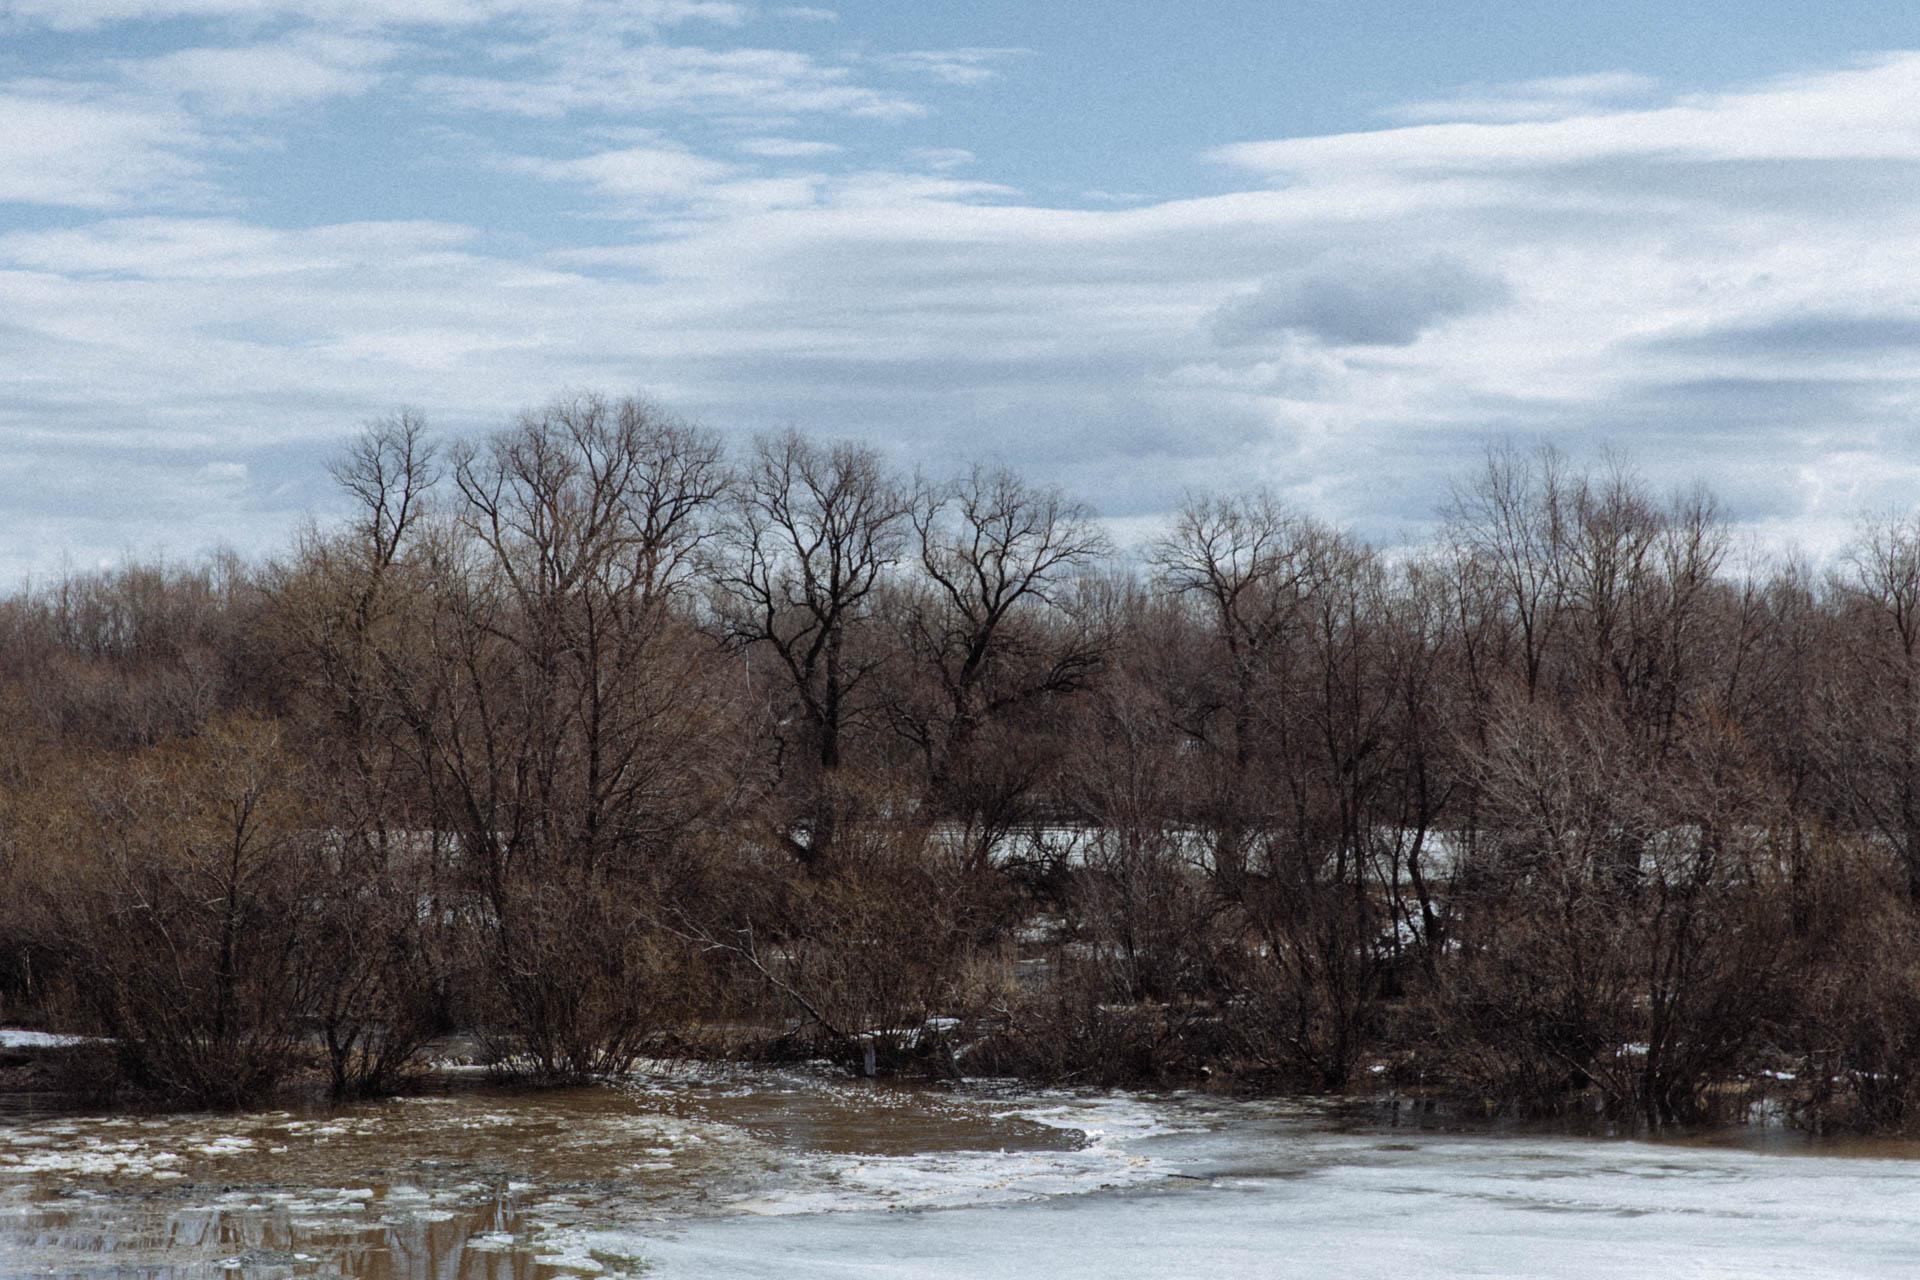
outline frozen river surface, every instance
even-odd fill
[[[1458,1132],[1305,1106],[1212,1099],[872,1086],[801,1073],[761,1072],[658,1079],[623,1088],[522,1095],[470,1088],[336,1112],[96,1117],[0,1111],[0,1276],[211,1278],[325,1276],[515,1280],[634,1274],[665,1277],[1392,1277],[1920,1277],[1920,1161],[1892,1146],[1813,1155],[1778,1137],[1773,1151],[1738,1142],[1682,1144]]]

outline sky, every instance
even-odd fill
[[[1920,486],[1920,8],[1898,3],[1636,3],[1047,0],[864,0],[801,6],[733,0],[0,0],[0,579],[224,546],[259,555],[335,507],[324,464],[362,423],[408,408],[449,436],[487,431],[569,391],[638,394],[735,439],[784,427],[875,444],[905,472],[1001,462],[1090,501],[1125,538],[1146,535],[1187,492],[1261,487],[1383,545],[1425,538],[1452,482],[1496,444],[1624,452],[1657,490],[1704,480],[1757,544],[1829,552],[1862,513],[1912,506]]]

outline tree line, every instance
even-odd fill
[[[0,602],[0,1011],[110,1038],[96,1069],[112,1088],[237,1104],[314,1070],[342,1097],[398,1088],[437,1036],[467,1031],[501,1071],[544,1082],[619,1074],[649,1054],[825,1055],[861,1068],[1333,1093],[1378,1084],[1523,1108],[1588,1104],[1660,1126],[1737,1113],[1762,1098],[1809,1124],[1899,1129],[1920,1111],[1920,520],[1869,520],[1831,567],[1742,553],[1706,490],[1658,496],[1623,462],[1498,449],[1447,488],[1432,542],[1384,553],[1261,492],[1190,495],[1150,546],[1115,549],[1087,505],[1004,469],[980,465],[948,480],[896,475],[873,449],[776,433],[740,450],[643,402],[577,396],[481,439],[438,441],[409,415],[370,426],[333,467],[351,514],[304,530],[277,556],[71,573]]]

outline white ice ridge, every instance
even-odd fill
[[[1084,1145],[1057,1149],[936,1151],[902,1155],[812,1155],[796,1158],[793,1178],[774,1188],[759,1188],[732,1201],[732,1212],[762,1216],[946,1208],[1007,1203],[1134,1187],[1165,1179],[1176,1170],[1167,1160],[1133,1149],[1133,1144],[1147,1137],[1188,1131],[1192,1128],[1163,1106],[1127,1095],[1058,1094],[1041,1095],[1034,1105],[1010,1107],[999,1114],[1076,1132],[1084,1137]]]

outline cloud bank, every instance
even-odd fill
[[[1065,201],[1001,180],[989,142],[962,136],[889,142],[905,121],[941,121],[942,94],[994,93],[1048,55],[995,48],[805,51],[778,47],[782,30],[840,31],[831,13],[695,3],[532,5],[496,0],[300,5],[243,0],[10,0],[0,24],[72,35],[74,56],[0,82],[0,423],[8,443],[0,572],[154,546],[268,545],[317,502],[323,456],[361,420],[413,405],[452,429],[481,428],[568,387],[640,390],[733,434],[785,425],[882,442],[902,463],[944,470],[983,453],[1088,494],[1125,530],[1146,528],[1188,487],[1262,484],[1382,541],[1420,536],[1448,477],[1493,439],[1624,446],[1658,482],[1707,475],[1765,540],[1830,546],[1856,510],[1912,493],[1920,371],[1920,54],[1887,54],[1711,95],[1672,92],[1629,72],[1486,87],[1396,109],[1372,131],[1193,144],[1194,173],[1230,179],[1209,196]],[[458,190],[430,216],[305,219],[261,214],[260,171],[340,184],[345,206],[362,196],[328,140],[370,117],[409,121],[394,137],[423,178]],[[89,42],[164,17],[192,37],[178,48],[88,55]]]

